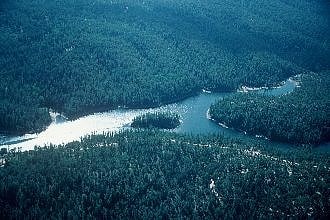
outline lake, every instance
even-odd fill
[[[192,97],[180,102],[175,103],[156,108],[132,110],[133,109],[121,109],[100,113],[93,114],[71,121],[66,121],[56,113],[52,113],[53,123],[45,130],[38,134],[28,134],[21,136],[0,136],[0,147],[5,147],[11,149],[15,148],[23,151],[28,150],[33,150],[35,146],[43,146],[51,144],[63,144],[78,140],[82,137],[89,134],[101,134],[105,132],[116,131],[123,129],[128,129],[130,124],[135,116],[149,112],[162,112],[167,111],[174,112],[180,115],[182,123],[178,128],[171,130],[178,133],[201,134],[221,134],[229,138],[236,138],[244,141],[257,140],[261,143],[265,143],[272,147],[287,149],[294,146],[288,144],[275,142],[267,140],[263,136],[258,137],[250,135],[219,125],[208,119],[207,114],[210,105],[216,101],[234,93],[211,93],[204,90],[198,96]],[[297,82],[291,79],[289,79],[280,86],[275,88],[269,89],[252,88],[244,87],[240,92],[255,91],[259,93],[264,93],[268,95],[282,95],[291,92],[297,86]],[[329,149],[329,143],[317,148],[317,150],[326,151]]]

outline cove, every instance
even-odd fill
[[[268,146],[285,149],[291,149],[293,146],[289,144],[270,141],[264,138],[245,134],[236,130],[220,126],[207,118],[207,113],[209,108],[212,103],[234,93],[213,93],[204,90],[197,96],[188,98],[180,102],[170,104],[156,108],[142,109],[119,109],[101,113],[97,113],[82,117],[76,120],[70,121],[63,120],[60,116],[53,113],[53,121],[47,129],[38,134],[28,134],[21,136],[0,136],[0,148],[17,149],[22,151],[33,150],[35,146],[43,146],[51,144],[55,145],[68,143],[74,141],[79,141],[81,137],[91,134],[101,134],[105,132],[114,132],[123,129],[129,129],[129,125],[134,117],[149,112],[162,112],[167,111],[174,112],[180,115],[181,119],[181,123],[179,127],[172,130],[174,132],[203,135],[210,134],[221,134],[227,138],[233,138],[244,141],[256,141]],[[291,92],[298,85],[296,81],[288,78],[281,86],[269,89],[265,88],[249,88],[245,87],[241,92],[255,90],[259,93],[264,93],[268,95],[282,95]],[[323,151],[329,149],[327,144],[315,149]]]

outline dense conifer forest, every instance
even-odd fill
[[[185,218],[194,219],[218,219],[229,218],[233,219],[262,218],[304,218],[326,219],[329,215],[330,204],[329,199],[330,164],[328,157],[301,151],[286,154],[263,148],[255,143],[241,143],[223,139],[221,136],[188,136],[148,130],[135,132],[127,131],[120,133],[86,137],[80,142],[75,142],[62,146],[50,146],[33,151],[21,153],[12,153],[7,155],[5,164],[0,169],[0,219],[84,219],[88,218],[109,219],[180,219]]]
[[[131,122],[131,127],[136,128],[152,128],[169,129],[173,129],[179,126],[180,124],[180,116],[177,114],[169,112],[158,112],[154,113],[148,113],[138,116],[134,118],[132,124]]]
[[[51,122],[47,114],[47,107],[63,113],[71,119],[93,112],[102,111],[123,106],[134,108],[156,106],[194,95],[203,88],[215,91],[231,91],[242,85],[254,86],[273,85],[293,75],[307,71],[317,71],[329,69],[330,62],[328,2],[320,0],[307,1],[293,0],[289,1],[277,0],[271,2],[261,1],[205,0],[201,1],[189,0],[178,1],[168,0],[155,1],[151,0],[59,0],[55,1],[41,0],[1,0],[0,8],[0,132],[22,133],[39,130]]]
[[[330,133],[330,18],[329,0],[276,0],[268,1],[246,0],[10,0],[0,0],[0,144],[0,219],[291,219],[330,219],[330,162],[328,152],[316,153],[310,145],[329,141]],[[271,143],[250,138],[239,140],[208,133],[204,136],[163,131],[155,128],[173,128],[179,125],[179,114],[155,113],[137,116],[132,123],[132,127],[153,129],[134,129],[122,124],[129,122],[133,117],[129,109],[154,107],[176,102],[202,92],[233,92],[220,94],[223,99],[210,106],[209,114],[215,121],[254,135],[262,135],[273,140],[301,144],[299,149],[280,148],[275,141]],[[73,127],[61,127],[82,116],[118,108],[119,115],[115,110],[111,117],[117,123],[101,125],[103,130],[118,129],[115,133],[92,134],[70,143],[59,145],[36,146],[34,151],[21,152],[11,149],[16,144],[38,143],[39,138],[49,143],[47,137],[58,131],[63,142],[62,129],[74,137]],[[299,74],[299,85],[291,93],[275,96],[258,92],[236,93],[243,86],[253,87],[276,86],[288,78]],[[203,110],[203,118],[212,128],[217,126],[208,121],[206,111],[213,97],[199,102],[202,108],[179,106],[186,114],[191,109]],[[55,117],[65,118],[61,124],[54,121],[49,128],[57,128],[48,133],[18,136],[22,134],[40,132],[49,125]],[[184,115],[201,128],[197,118]],[[86,124],[94,129],[90,119],[78,125]],[[103,120],[102,114],[95,114],[93,119]]]
[[[230,97],[223,99],[211,106],[210,111],[211,118],[216,121],[241,130],[254,134],[263,135],[273,140],[290,142],[295,143],[316,144],[325,141],[330,141],[330,72],[328,71],[317,74],[313,73],[301,76],[301,81],[299,86],[291,93],[280,96],[272,96],[254,93],[244,93],[236,94]]]

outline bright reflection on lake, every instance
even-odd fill
[[[73,121],[62,121],[58,122],[54,121],[46,130],[38,134],[29,134],[17,137],[12,137],[0,136],[0,147],[9,147],[9,149],[17,148],[23,150],[33,150],[35,146],[42,146],[52,144],[63,144],[78,140],[82,137],[89,134],[101,134],[105,132],[117,131],[128,128],[134,117],[141,114],[149,112],[162,112],[167,111],[174,112],[180,115],[182,123],[179,127],[173,130],[174,132],[196,134],[212,134],[210,133],[223,134],[225,137],[236,138],[247,141],[252,139],[256,140],[256,137],[247,135],[232,129],[225,128],[218,125],[207,118],[207,112],[211,104],[220,99],[233,93],[209,93],[206,91],[195,97],[192,97],[180,102],[156,108],[135,110],[125,109],[114,110],[102,113],[97,113],[83,117]],[[288,80],[280,87],[266,91],[265,94],[272,95],[281,95],[293,91],[297,83],[292,80]],[[290,146],[286,144],[274,144],[284,146]],[[257,139],[261,141],[267,141],[262,138]],[[263,92],[259,90],[258,92]]]
[[[59,144],[66,143],[78,140],[83,136],[94,133],[97,134],[102,134],[103,132],[116,131],[123,129],[128,128],[134,117],[149,112],[159,112],[168,111],[175,112],[180,115],[182,122],[178,128],[174,130],[178,132],[199,133],[219,132],[219,126],[209,121],[206,117],[207,110],[211,104],[219,98],[223,96],[221,93],[209,94],[203,93],[196,97],[189,98],[181,102],[168,105],[157,108],[135,110],[123,109],[101,113],[97,113],[83,117],[73,121],[65,121],[60,123],[54,122],[44,131],[38,134],[29,134],[19,137],[6,138],[4,145],[11,143],[9,148],[21,148],[21,150],[33,150],[35,145],[42,146],[50,144]]]

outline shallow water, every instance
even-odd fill
[[[110,131],[118,131],[122,129],[127,129],[133,118],[141,114],[149,112],[169,111],[174,112],[180,115],[182,123],[179,127],[173,130],[174,132],[196,134],[222,134],[226,137],[240,139],[244,141],[257,140],[272,147],[289,148],[293,145],[269,141],[262,137],[257,137],[245,134],[232,129],[220,126],[207,118],[207,112],[211,104],[218,100],[233,93],[212,93],[204,92],[195,97],[192,97],[180,102],[156,108],[135,110],[125,109],[113,110],[108,112],[91,114],[73,121],[54,120],[52,124],[44,131],[38,134],[29,134],[22,136],[11,137],[5,136],[0,136],[0,147],[14,148],[22,150],[33,150],[35,145],[42,146],[50,144],[63,144],[78,140],[84,136],[92,133],[99,134]],[[260,92],[270,95],[282,95],[293,91],[297,83],[289,78],[282,86],[267,90],[257,90]],[[330,147],[324,144],[320,149],[325,152]]]

